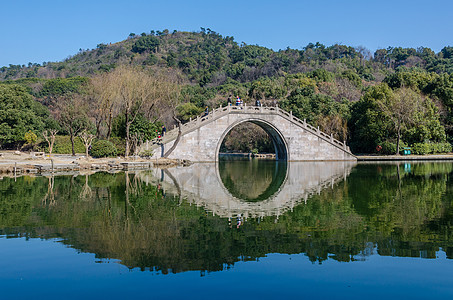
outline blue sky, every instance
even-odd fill
[[[225,36],[233,36],[238,43],[256,44],[277,50],[289,47],[299,49],[311,42],[320,42],[326,45],[339,43],[351,46],[364,46],[373,52],[377,49],[390,46],[413,47],[426,46],[438,53],[444,46],[453,45],[453,0],[412,1],[402,0],[361,1],[351,0],[325,1],[285,0],[275,1],[259,0],[227,1],[181,0],[155,1],[133,0],[124,1],[112,0],[70,1],[58,0],[2,0],[0,24],[0,66],[12,64],[25,64],[29,62],[60,61],[71,55],[76,54],[80,48],[89,49],[95,48],[97,44],[121,41],[132,32],[138,34],[155,30],[199,31],[200,27],[209,28]]]

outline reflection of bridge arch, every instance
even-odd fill
[[[246,217],[278,216],[293,208],[313,195],[318,194],[325,188],[332,187],[335,183],[346,179],[355,163],[351,162],[301,162],[288,164],[288,176],[278,191],[267,199],[259,202],[247,202],[232,196],[224,186],[218,175],[217,164],[195,164],[189,167],[180,167],[164,170],[157,169],[149,172],[139,173],[143,181],[156,184],[160,183],[165,191],[176,194],[190,203],[203,207],[214,214],[224,217],[234,217],[240,214]]]
[[[247,202],[255,202],[260,201],[267,200],[272,197],[279,192],[282,186],[284,186],[286,181],[288,177],[288,165],[286,162],[265,160],[264,161],[256,160],[241,160],[237,161],[221,161],[216,164],[216,174],[221,186],[226,194],[229,194],[233,197],[241,200]],[[252,164],[253,162],[258,163],[260,162],[265,163],[269,163],[275,167],[271,182],[267,188],[258,197],[251,199],[250,194],[238,193],[233,189],[226,187],[222,175],[229,175],[225,168],[223,173],[220,169],[223,164],[233,163],[233,167],[237,167],[237,163],[241,163]],[[247,190],[251,190],[253,183],[258,183],[263,179],[258,177],[261,174],[249,174],[245,173],[241,178],[236,178],[236,180],[242,180],[249,175],[253,175],[253,178],[247,178]]]
[[[257,118],[250,118],[248,119],[240,119],[234,122],[228,126],[220,137],[219,141],[217,145],[215,154],[217,158],[219,155],[221,145],[226,136],[232,129],[241,124],[249,122],[254,124],[262,128],[266,132],[273,142],[274,147],[277,160],[288,160],[288,153],[289,155],[288,146],[283,135],[280,131],[275,125],[266,120],[261,119]]]

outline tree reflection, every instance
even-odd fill
[[[21,177],[16,180],[5,178],[0,181],[0,234],[46,238],[61,237],[64,243],[82,251],[95,253],[97,258],[115,258],[128,267],[165,273],[193,270],[208,271],[223,270],[232,266],[238,261],[255,260],[269,253],[305,253],[311,261],[321,263],[329,258],[345,262],[364,259],[376,251],[381,255],[433,258],[441,248],[445,250],[449,259],[453,254],[453,239],[451,225],[453,214],[452,202],[453,198],[452,178],[453,164],[441,163],[427,164],[412,164],[410,169],[395,165],[358,165],[346,180],[322,191],[283,215],[275,223],[275,217],[248,218],[238,229],[236,224],[229,224],[227,218],[221,218],[164,191],[162,186],[142,183],[136,173],[127,172],[118,174],[98,173],[89,176]]]
[[[53,175],[48,177],[48,186],[46,195],[43,197],[42,201],[42,205],[46,205],[48,204],[47,202],[49,201],[49,206],[51,206],[55,204],[54,187],[54,177]]]
[[[92,190],[88,183],[88,174],[86,174],[85,177],[85,183],[81,191],[80,196],[79,194],[80,199],[85,200],[89,200],[93,197]]]

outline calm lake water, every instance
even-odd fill
[[[251,298],[368,299],[419,299],[453,297],[453,162],[420,163],[358,164],[347,162],[290,163],[253,160],[249,161],[223,161],[218,164],[197,164],[187,167],[112,174],[106,173],[72,176],[4,178],[0,180],[0,299],[161,298],[218,299]]]

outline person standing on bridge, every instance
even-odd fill
[[[161,133],[162,137],[164,137],[166,133],[166,128],[163,124],[162,127]]]
[[[260,107],[261,105],[260,101],[258,98],[255,102],[255,106]]]
[[[230,106],[232,105],[232,101],[231,96],[233,95],[229,95],[227,102],[227,105]]]
[[[206,106],[204,116],[207,116],[209,114],[209,110],[208,106]]]
[[[241,100],[239,96],[237,96],[236,102],[236,106],[240,106],[241,104]]]

